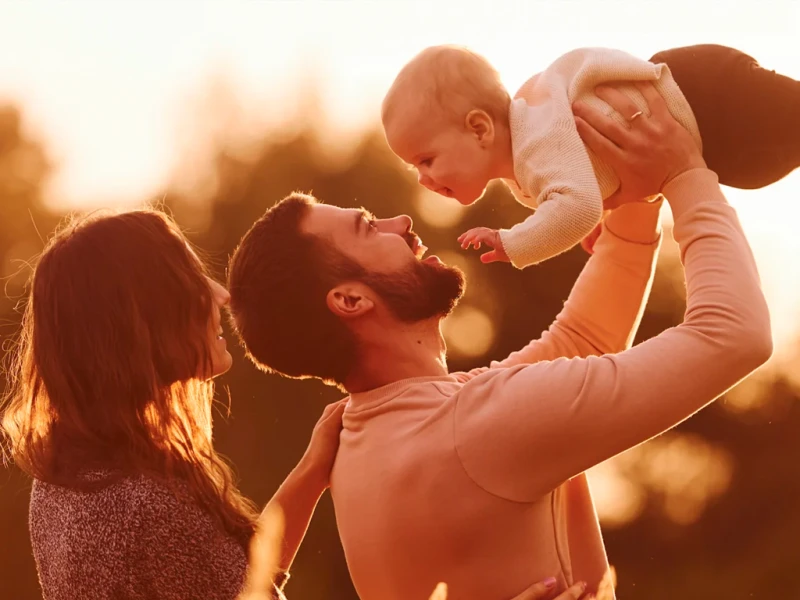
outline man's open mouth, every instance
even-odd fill
[[[408,244],[418,260],[421,260],[427,251],[429,249],[423,244],[418,236],[414,235],[413,236]]]
[[[435,255],[424,256],[429,249],[421,242],[421,239],[416,234],[412,234],[406,240],[415,256],[420,262],[430,265],[441,265],[444,263]]]

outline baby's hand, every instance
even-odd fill
[[[482,243],[492,248],[492,250],[481,255],[481,260],[484,264],[498,261],[511,262],[504,249],[500,236],[499,231],[483,227],[478,227],[469,230],[461,235],[458,240],[464,250],[473,245],[476,250],[480,249]]]

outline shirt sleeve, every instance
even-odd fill
[[[587,262],[562,309],[552,325],[540,337],[501,361],[492,361],[491,368],[508,367],[565,357],[582,357],[620,352],[630,347],[638,329],[651,288],[656,259],[661,240],[659,218],[661,202],[629,204],[614,210],[606,220],[592,256]]]
[[[465,469],[475,482],[489,492],[513,501],[532,501],[585,470],[675,426],[728,390],[768,359],[772,349],[769,316],[752,254],[735,213],[723,197],[714,173],[701,168],[684,174],[669,184],[664,192],[671,202],[675,219],[674,235],[680,247],[687,285],[687,306],[684,323],[621,353],[610,355],[555,360],[491,371],[465,384],[458,395],[454,409],[456,448]]]
[[[530,105],[523,99],[515,99],[511,110],[518,113],[511,121],[516,179],[522,191],[535,199],[536,212],[522,222],[500,232],[503,248],[514,266],[521,268],[541,262],[570,249],[591,233],[602,217],[603,207],[601,192],[589,154],[577,131],[566,89],[556,89],[551,85],[541,84],[531,91],[529,97]]]

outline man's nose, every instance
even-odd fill
[[[407,215],[400,215],[393,218],[387,219],[381,219],[376,222],[376,225],[381,232],[386,233],[391,233],[399,235],[407,234],[413,227],[413,220]]]

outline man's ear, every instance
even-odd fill
[[[488,146],[493,143],[495,135],[494,121],[485,111],[478,109],[473,109],[465,116],[465,125],[469,131],[474,135],[481,146]]]
[[[326,297],[326,302],[330,310],[337,316],[344,319],[354,318],[365,314],[374,308],[374,304],[368,287],[359,283],[345,283],[332,288],[328,293]]]

